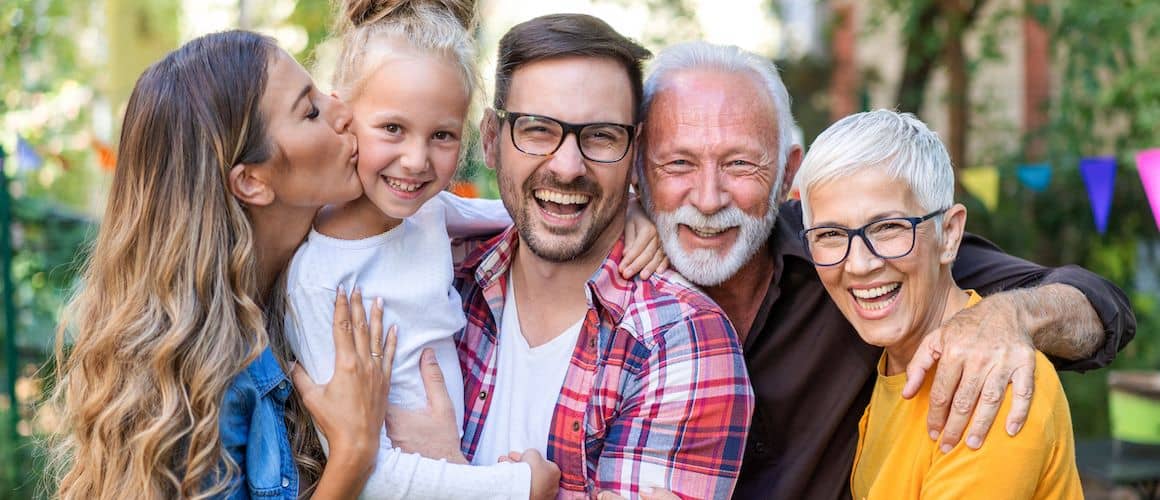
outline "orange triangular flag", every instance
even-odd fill
[[[93,142],[93,147],[98,156],[98,163],[102,170],[109,172],[114,171],[116,164],[116,154],[111,147],[98,140],[94,139]]]

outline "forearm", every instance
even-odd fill
[[[1021,324],[1030,335],[1036,348],[1048,355],[1069,360],[1083,359],[1092,356],[1105,340],[1105,333],[1099,317],[1089,301],[1078,289],[1066,284],[1054,283],[1032,288],[1011,290],[994,295],[1009,299],[1017,312]]]
[[[371,473],[373,468],[373,462],[369,460],[361,460],[354,456],[343,453],[332,453],[328,459],[325,467],[313,495],[314,498],[331,499],[353,499],[358,497]]]
[[[376,468],[367,480],[363,498],[384,499],[422,498],[430,500],[513,499],[523,500],[529,498],[531,490],[531,470],[526,463],[500,463],[484,466],[461,465],[442,460],[426,458],[414,453],[407,453],[400,449],[380,447]]]

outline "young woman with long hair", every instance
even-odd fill
[[[317,90],[307,73],[270,38],[244,31],[211,34],[189,42],[144,71],[128,102],[108,205],[78,292],[66,309],[56,352],[59,377],[53,398],[65,425],[53,451],[58,496],[69,499],[190,498],[269,496],[352,497],[360,491],[370,473],[385,412],[393,341],[382,339],[381,306],[373,306],[369,326],[358,290],[349,300],[340,289],[335,312],[336,373],[327,385],[315,385],[299,367],[292,368],[280,332],[283,308],[280,275],[322,205],[353,200],[363,192],[356,172],[357,144],[349,129],[352,115],[342,102]],[[321,454],[310,418],[329,439],[329,461]]]

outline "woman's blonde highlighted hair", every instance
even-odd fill
[[[137,82],[127,106],[107,209],[82,277],[82,285],[64,312],[55,355],[59,374],[52,401],[62,416],[63,430],[54,443],[52,461],[60,499],[208,498],[225,493],[240,471],[220,445],[219,418],[224,396],[233,380],[269,343],[262,292],[259,288],[253,234],[244,206],[228,191],[228,172],[234,164],[265,162],[273,152],[259,105],[266,86],[268,65],[280,49],[272,39],[249,32],[235,31],[208,35],[189,42],[146,70]],[[294,453],[304,476],[301,484],[312,485],[308,455],[300,444]],[[290,432],[314,437],[309,427]]]

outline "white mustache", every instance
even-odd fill
[[[738,208],[734,206],[730,206],[720,211],[710,215],[706,215],[690,205],[683,205],[670,214],[671,220],[677,224],[698,228],[717,230],[722,230],[740,226],[750,217]]]

